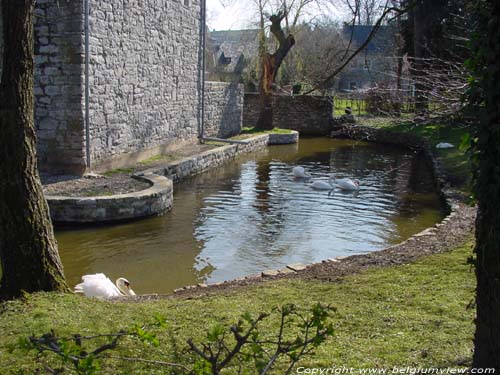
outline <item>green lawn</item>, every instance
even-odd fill
[[[0,305],[0,361],[2,374],[32,374],[36,368],[41,368],[51,355],[28,354],[18,349],[8,350],[19,338],[46,333],[53,328],[61,335],[67,336],[75,333],[88,334],[113,332],[152,320],[153,314],[158,313],[166,317],[170,335],[164,330],[159,330],[160,348],[153,348],[133,340],[125,340],[115,355],[177,361],[172,356],[174,343],[180,348],[185,347],[185,340],[190,337],[197,339],[205,336],[206,329],[218,322],[229,325],[235,322],[242,313],[268,311],[278,304],[293,303],[308,307],[318,301],[334,305],[338,310],[333,320],[335,328],[334,337],[316,351],[315,355],[302,361],[301,366],[392,367],[412,366],[454,367],[470,364],[474,327],[473,322],[474,310],[467,307],[474,297],[475,277],[466,260],[471,254],[471,241],[451,252],[427,257],[417,263],[380,269],[374,268],[364,273],[350,276],[338,283],[312,281],[286,280],[275,281],[220,294],[192,299],[175,298],[139,303],[114,303],[98,301],[74,295],[63,295],[52,293],[41,293],[28,296],[24,299]],[[165,368],[149,365],[108,361],[100,374],[140,374],[167,373]],[[264,325],[270,333],[277,330],[277,321],[272,319]]]

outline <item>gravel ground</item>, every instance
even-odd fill
[[[150,184],[144,181],[137,180],[130,177],[130,175],[118,174],[109,176],[101,175],[91,175],[88,177],[83,177],[63,175],[57,176],[46,176],[42,177],[44,192],[47,195],[56,195],[74,197],[105,196],[128,193],[143,190],[149,188]]]

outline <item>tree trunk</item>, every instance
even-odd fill
[[[0,289],[0,298],[13,298],[21,295],[22,291],[31,292],[39,291],[64,290],[66,286],[47,205],[38,173],[36,154],[36,135],[34,123],[34,102],[33,95],[34,75],[33,52],[33,24],[34,0],[11,0],[2,2],[4,47],[2,82],[0,88],[0,138],[2,142],[0,149],[1,167],[0,172],[0,254],[2,275]]]
[[[479,86],[484,105],[479,108],[477,117],[481,119],[477,133],[478,169],[475,187],[478,203],[478,215],[476,223],[476,275],[477,281],[476,304],[477,308],[476,331],[474,340],[475,348],[473,362],[473,367],[494,367],[497,374],[500,370],[500,169],[498,165],[500,158],[500,67],[498,63],[500,59],[500,35],[498,31],[500,27],[499,18],[491,16],[500,14],[500,4],[494,0],[487,0],[480,3],[489,5],[482,8],[482,17],[478,22],[480,29],[477,33],[482,40],[474,52],[481,63],[476,69],[480,75]]]
[[[415,110],[417,114],[428,110],[428,100],[427,93],[428,89],[423,81],[426,69],[426,64],[425,60],[428,56],[427,43],[425,31],[428,27],[427,20],[428,15],[426,11],[426,0],[421,0],[416,2],[416,6],[412,9],[411,14],[413,17],[413,45],[414,49],[413,54],[412,74],[415,80]]]
[[[279,45],[278,49],[273,54],[265,53],[263,57],[259,87],[260,95],[260,112],[256,127],[260,129],[267,130],[273,129],[273,113],[272,98],[273,88],[276,76],[283,61],[286,56],[295,43],[294,37],[290,34],[286,37],[281,27],[281,22],[284,17],[284,13],[270,16],[271,26],[271,32],[278,41]]]

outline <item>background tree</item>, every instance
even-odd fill
[[[2,274],[0,292],[1,298],[10,298],[20,296],[23,290],[28,292],[41,291],[62,290],[66,288],[64,277],[46,201],[44,197],[37,167],[33,89],[34,85],[33,42],[33,24],[34,0],[3,0],[2,9],[4,47],[2,80],[0,86],[0,138],[2,142],[0,149],[0,255]]]
[[[268,17],[271,22],[271,34],[275,37],[279,44],[274,53],[265,52],[262,58],[261,75],[259,84],[260,102],[260,112],[256,127],[262,129],[268,130],[273,129],[273,105],[272,101],[273,87],[279,69],[284,59],[295,43],[294,35],[290,34],[286,35],[281,26],[281,22],[285,17],[285,13],[281,12]]]
[[[472,80],[467,98],[472,117],[478,119],[473,145],[476,170],[475,181],[475,191],[478,203],[478,214],[476,224],[476,274],[477,280],[476,303],[477,308],[476,331],[474,340],[475,348],[472,367],[493,367],[500,372],[500,224],[500,66],[498,62],[500,58],[500,3],[495,0],[476,0],[475,18],[475,31],[471,45],[474,49],[474,55],[468,62]]]

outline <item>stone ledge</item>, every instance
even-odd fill
[[[298,142],[299,138],[299,132],[291,129],[291,133],[279,134],[281,133],[273,133],[269,134],[268,145],[272,145],[293,144]]]
[[[137,192],[107,196],[85,197],[46,196],[49,205],[51,217],[54,223],[59,224],[99,223],[114,222],[135,219],[150,216],[159,215],[171,209],[173,202],[173,186],[172,181],[165,177],[152,174],[133,177],[149,182],[152,187]]]
[[[138,174],[139,176],[145,174],[151,173],[165,176],[173,180],[174,184],[190,176],[195,175],[234,159],[238,156],[247,153],[263,148],[268,145],[298,143],[299,132],[292,131],[292,133],[282,134],[264,134],[255,136],[244,140],[247,144],[231,144],[203,152],[199,154],[176,161],[162,166],[149,169]],[[275,138],[273,136],[281,136]]]
[[[289,134],[272,134],[272,136],[279,136],[276,143],[270,143],[271,138],[269,134],[259,135],[246,139],[247,144],[231,144],[203,152],[160,167],[151,168],[134,175],[131,177],[147,181],[153,185],[148,189],[132,193],[107,196],[84,197],[46,196],[50,209],[51,217],[54,223],[59,224],[106,223],[142,218],[161,214],[171,209],[173,205],[173,184],[178,182],[189,176],[195,175],[234,159],[239,155],[251,152],[265,147],[270,144],[296,143],[298,139],[298,132],[293,132]]]

